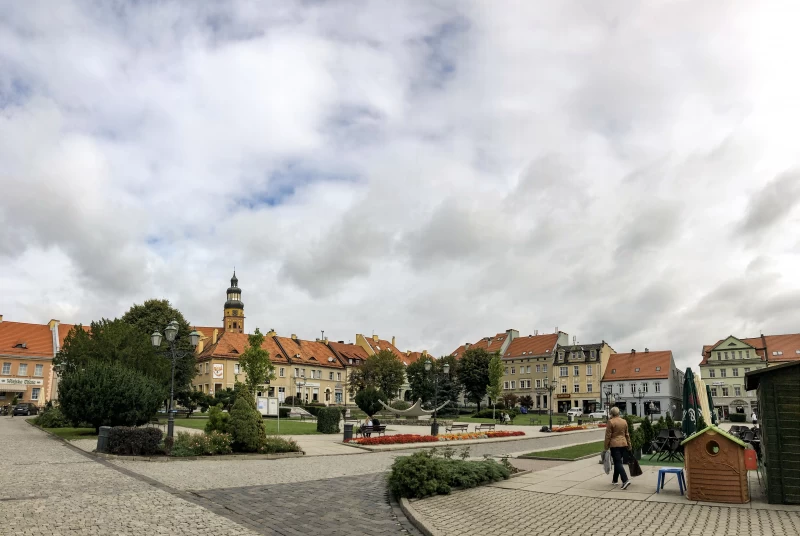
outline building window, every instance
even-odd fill
[[[580,391],[580,385],[578,384],[574,384],[573,388],[573,392],[575,393],[579,393]]]
[[[285,369],[284,367],[280,367],[279,370],[279,377],[284,377],[285,375]]]
[[[334,380],[334,374],[333,372],[329,372],[329,380]]]
[[[728,360],[729,359],[729,355],[727,351],[725,352],[724,353],[725,360]]]
[[[595,359],[596,357],[596,350],[592,349],[590,352],[590,357],[591,359]]]
[[[734,395],[737,396],[741,396],[741,387],[739,386],[734,386]]]
[[[515,367],[511,367],[511,373],[513,376],[516,372],[516,368]]]
[[[645,383],[642,383],[641,387],[641,391],[645,393],[649,392],[648,391],[648,385],[645,381]]]
[[[630,385],[631,393],[634,394],[636,393],[636,383],[631,383]]]
[[[536,372],[539,373],[541,372],[541,367],[540,365],[536,365],[535,368]]]
[[[725,369],[721,369],[720,372],[720,377],[724,378],[727,377],[727,370]]]
[[[722,396],[724,397],[728,397],[729,395],[729,390],[727,387],[723,387],[722,390]]]
[[[717,397],[717,389],[716,387],[712,387],[711,390],[712,397]]]
[[[337,381],[341,381],[341,372],[337,372],[336,375],[336,379]]]
[[[510,382],[511,384],[511,389],[515,389],[516,387],[516,381],[512,381]]]
[[[739,359],[742,359],[743,355],[742,357],[743,352],[740,350],[739,352],[738,350],[738,355]]]
[[[43,365],[41,364],[36,364],[35,367],[34,372],[34,376],[40,377],[43,376]]]
[[[588,393],[592,393],[593,391],[593,384],[591,383],[587,383],[587,391]]]
[[[18,369],[18,375],[21,376],[27,376],[28,374],[27,370],[29,365],[25,364],[19,364]]]
[[[10,375],[11,373],[11,363],[7,362],[4,362],[2,368],[2,374],[5,375]]]
[[[592,365],[588,364],[590,365],[586,365],[586,375],[588,376],[592,376],[593,374]]]
[[[659,366],[657,366],[655,370],[658,372],[661,371],[661,367]]]
[[[559,350],[558,354],[559,360],[563,361],[565,355],[565,351],[563,350]]]
[[[541,379],[536,379],[535,382],[536,382],[535,384],[537,389],[540,388],[541,388]]]
[[[34,401],[38,401],[39,399],[41,388],[32,388],[31,395],[31,400]]]
[[[562,384],[561,387],[561,392],[563,393],[567,393],[567,386],[566,384]]]
[[[568,367],[564,366],[560,367],[560,375],[561,377],[565,377],[568,376]]]
[[[573,369],[573,376],[579,376],[579,366],[574,366]]]
[[[209,368],[210,364],[211,363],[207,362],[205,364],[205,373],[207,373],[209,372]]]
[[[640,368],[636,367],[638,368],[635,368],[635,372],[640,372]]]
[[[745,373],[748,373],[750,370],[750,368],[745,367],[744,370]]]
[[[509,383],[508,381],[504,381],[504,385],[503,386],[504,390],[510,389],[509,388]]]
[[[733,371],[733,375],[734,377],[738,377],[739,375],[739,369],[737,368],[733,368],[732,371]]]
[[[714,378],[716,377],[716,373],[715,369],[711,368],[710,370],[709,368],[709,376],[710,378]]]
[[[235,363],[234,366],[234,373],[236,374],[240,374],[240,365],[239,363]]]
[[[747,350],[745,352],[745,358],[748,359],[750,358],[750,352],[751,351]]]
[[[527,366],[526,369],[526,373],[531,373],[531,366]]]
[[[619,394],[624,394],[624,384],[618,384]]]
[[[654,385],[655,393],[660,393],[661,391],[661,387],[660,383],[656,382]]]
[[[509,369],[508,367],[504,367],[504,374],[508,374],[509,373]]]
[[[546,373],[548,372],[548,366],[549,365],[545,364],[543,366],[543,372]]]

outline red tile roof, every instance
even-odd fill
[[[34,324],[4,321],[0,325],[0,354],[42,357],[53,357],[54,350],[53,345],[52,332],[47,324]],[[20,347],[24,344],[25,348]]]
[[[197,360],[202,361],[212,358],[238,358],[245,350],[248,345],[248,338],[247,334],[237,333],[221,332],[216,343],[205,347],[201,353],[197,356]],[[279,347],[273,338],[266,336],[261,347],[269,352],[271,362],[287,364],[289,363],[285,354]]]
[[[349,359],[353,360],[353,365],[358,365],[369,357],[369,356],[365,349],[358,345],[335,342],[329,342],[329,346],[339,358],[343,365],[350,365]]]
[[[551,354],[557,344],[559,333],[539,335],[530,335],[526,337],[519,337],[512,340],[503,357],[514,358],[518,358],[522,356]]]
[[[504,332],[503,333],[499,333],[493,337],[484,337],[477,342],[470,345],[470,348],[482,348],[486,350],[490,353],[493,353],[500,350],[505,340],[508,336],[508,334]],[[466,345],[462,345],[450,354],[457,357],[461,357],[466,349]]]
[[[376,341],[373,337],[364,337],[364,339],[373,351],[373,352],[377,353],[383,350],[389,350],[393,353],[407,366],[416,360],[410,358],[398,349],[389,341],[380,339]]]
[[[666,351],[654,351],[630,353],[621,353],[611,354],[602,381],[607,382],[619,380],[648,379],[669,379],[673,356],[671,351]],[[638,367],[640,372],[635,372]]]
[[[767,343],[767,359],[770,363],[777,362],[784,362],[800,360],[800,334],[789,334],[785,335],[769,335],[765,336]]]
[[[211,338],[215,329],[219,330],[218,335],[224,332],[223,328],[218,326],[214,327],[207,327],[193,326],[192,329],[197,331],[201,333],[204,338]]]
[[[301,364],[331,367],[336,368],[343,368],[342,363],[334,356],[334,352],[323,342],[308,341],[277,336],[273,337],[289,356],[291,362],[294,364],[303,363]]]

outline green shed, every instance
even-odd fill
[[[800,360],[745,373],[745,390],[757,390],[759,411],[758,420],[761,431],[761,448],[765,466],[767,493],[767,499],[770,504],[800,504]]]

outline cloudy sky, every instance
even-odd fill
[[[681,367],[698,363],[701,345],[731,334],[750,335],[800,332],[800,144],[800,78],[795,3],[691,2],[362,2],[64,2],[5,3],[0,16],[0,308],[5,320],[82,322],[121,315],[130,305],[154,296],[168,298],[196,325],[221,325],[222,307],[234,264],[243,290],[247,327],[350,341],[359,333],[398,337],[398,347],[444,354],[466,342],[513,327],[524,333],[563,330],[583,343],[606,339],[615,349],[672,349]]]

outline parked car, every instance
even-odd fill
[[[602,419],[606,418],[607,415],[605,411],[600,411],[596,412],[593,412],[588,415],[593,419]]]
[[[38,408],[36,405],[29,403],[19,403],[14,407],[13,412],[13,416],[23,416],[38,415]]]
[[[572,409],[568,410],[567,415],[571,417],[579,417],[583,415],[583,412],[581,408],[570,408]]]

